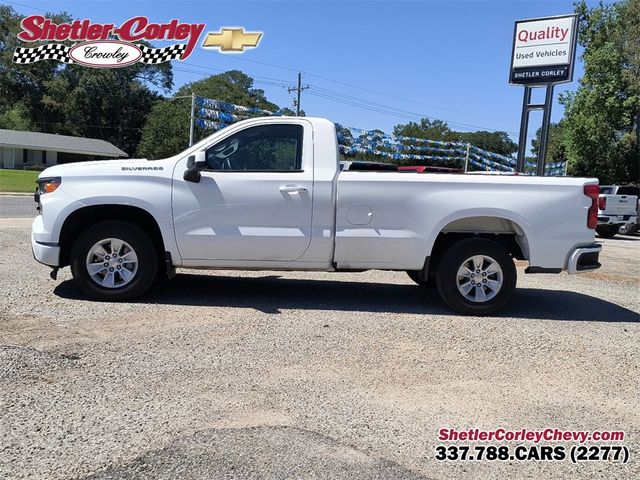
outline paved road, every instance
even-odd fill
[[[636,291],[640,274],[640,238],[604,240],[603,269],[582,275],[523,275],[523,264],[518,265],[518,289],[513,304],[498,317],[465,317],[452,314],[432,291],[413,284],[403,272],[326,273],[292,272],[180,271],[177,277],[132,303],[90,302],[80,295],[66,267],[53,282],[46,268],[31,259],[28,219],[1,219],[0,228],[0,478],[187,479],[409,479],[562,478],[617,479],[640,478],[640,299]],[[440,427],[534,429],[625,430],[632,463],[592,462],[574,466],[569,460],[550,462],[440,462],[435,460],[436,433]]]
[[[36,216],[36,206],[32,195],[24,196],[18,196],[0,195],[0,218],[31,218]]]

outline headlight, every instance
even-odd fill
[[[51,177],[47,178],[42,178],[37,180],[38,188],[38,193],[41,194],[51,193],[59,187],[61,183],[61,177]]]
[[[34,195],[34,200],[37,204],[37,211],[41,214],[42,206],[40,200],[40,196],[44,194],[53,192],[60,186],[61,182],[61,177],[49,177],[45,178],[37,179],[37,184],[36,191]]]

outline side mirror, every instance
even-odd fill
[[[185,181],[199,183],[201,178],[200,170],[206,169],[206,165],[205,152],[201,151],[195,154],[188,157],[187,164],[187,170],[185,170],[183,177]]]

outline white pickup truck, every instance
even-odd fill
[[[270,270],[350,271],[377,269],[406,271],[417,283],[427,286],[435,284],[444,301],[453,309],[466,314],[487,315],[504,306],[514,292],[517,278],[513,259],[529,260],[528,273],[576,273],[598,268],[601,245],[594,243],[598,193],[597,179],[402,172],[353,167],[340,172],[335,125],[326,119],[283,117],[241,121],[210,136],[174,157],[158,161],[138,160],[87,162],[50,167],[39,176],[36,196],[39,212],[32,225],[32,250],[37,261],[53,267],[52,279],[60,267],[69,265],[77,285],[87,296],[102,300],[130,300],[146,292],[161,271],[172,277],[176,268]]]
[[[598,224],[596,228],[598,235],[604,238],[612,238],[619,232],[620,228],[627,225],[631,227],[637,224],[639,191],[638,186],[624,186],[610,185],[608,186],[600,186],[600,192],[598,206],[599,210],[598,215]]]

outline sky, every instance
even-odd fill
[[[292,106],[293,94],[286,89],[295,85],[298,71],[303,71],[303,84],[310,87],[302,93],[301,105],[307,115],[324,117],[351,127],[391,131],[395,125],[425,117],[446,120],[454,130],[505,130],[517,142],[524,87],[509,85],[508,79],[514,20],[574,13],[571,1],[347,1],[161,1],[84,1],[0,0],[11,5],[21,14],[67,11],[76,18],[88,18],[93,21],[119,24],[133,16],[144,15],[154,22],[167,22],[174,18],[184,22],[206,24],[205,31],[217,31],[223,27],[243,27],[248,31],[262,31],[263,37],[258,47],[239,54],[225,54],[198,46],[186,61],[174,61],[174,90],[186,83],[230,69],[239,69],[256,78],[256,87],[263,89],[268,99],[281,106]],[[551,121],[562,119],[563,110],[558,101],[558,93],[576,89],[583,70],[578,56],[573,82],[556,86]],[[535,113],[531,116],[530,135],[540,126],[541,114]],[[534,92],[534,101],[542,102],[543,92]],[[155,47],[167,45],[174,42],[154,42]]]

